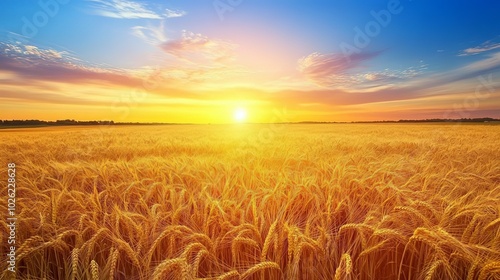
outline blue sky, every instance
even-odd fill
[[[284,107],[289,109],[291,120],[366,120],[441,117],[454,110],[453,117],[500,116],[500,98],[497,90],[500,71],[500,2],[496,1],[366,1],[215,0],[211,1],[65,0],[20,1],[4,0],[0,5],[0,80],[1,118],[64,118],[65,113],[81,119],[106,118],[141,121],[163,121],[196,122],[201,118],[223,123],[234,108],[246,107],[250,120],[266,122],[273,108]],[[141,88],[154,71],[161,81],[139,100],[124,101],[123,92]],[[482,86],[489,94],[475,94],[480,83],[479,76],[490,83]],[[116,104],[118,100],[127,110],[111,110],[109,104]],[[75,107],[69,113],[61,105]],[[53,108],[53,114],[42,113],[48,108]],[[32,65],[29,71],[23,63]],[[48,68],[54,75],[47,74]]]

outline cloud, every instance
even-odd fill
[[[184,30],[183,29],[181,38],[165,42],[161,46],[162,50],[171,55],[180,59],[191,62],[202,61],[220,62],[221,63],[232,59],[233,53],[235,46],[234,44],[220,40],[211,39],[205,36]]]
[[[144,4],[128,0],[87,0],[94,3],[95,7],[94,13],[101,16],[113,18],[128,19],[161,19],[164,17],[162,15],[148,8]]]
[[[19,90],[6,90],[2,89],[0,92],[0,98],[4,99],[17,100],[21,100],[30,102],[35,102],[56,104],[60,104],[75,105],[75,104],[82,105],[106,105],[110,103],[101,101],[93,100],[70,96],[66,96],[61,94],[57,94],[49,92],[40,92],[39,89],[28,92],[21,93]],[[32,88],[22,88],[28,91]]]
[[[399,92],[404,95],[412,96],[441,94],[432,92],[429,90],[456,83],[471,82],[482,75],[487,75],[500,71],[500,52],[491,53],[485,58],[468,64],[462,67],[438,73],[428,73],[427,64],[420,60],[420,65],[400,70],[393,70],[387,69],[379,71],[362,72],[362,63],[376,56],[381,53],[363,53],[351,56],[349,61],[340,54],[323,54],[315,52],[298,60],[298,70],[309,80],[323,88],[356,94],[371,93],[392,98],[400,94],[386,95],[390,92]],[[493,44],[487,44],[482,48],[476,48],[468,53],[491,50],[500,48]],[[446,90],[442,92],[450,92]]]
[[[473,62],[462,67],[445,72],[444,73],[434,74],[411,81],[406,83],[408,86],[416,90],[428,89],[453,83],[477,78],[483,75],[487,75],[500,70],[500,51],[495,53],[491,54],[486,58],[479,61]]]
[[[366,71],[364,63],[376,57],[383,52],[377,52],[353,54],[347,60],[343,54],[329,53],[331,54],[323,54],[316,52],[309,55],[298,60],[298,69],[302,76],[306,78],[313,83],[327,89],[338,89],[346,92],[361,93],[367,93],[401,87],[410,81],[420,78],[424,76],[428,66],[424,61],[420,61],[418,65],[413,66],[402,69],[388,69],[372,71]]]
[[[248,90],[221,88],[235,74],[237,78],[249,76],[228,64],[206,64],[172,65],[158,69],[158,79],[147,77],[151,69],[122,70],[106,68],[85,63],[73,57],[69,53],[27,44],[10,44],[0,43],[0,99],[34,100],[39,102],[56,103],[79,104],[75,91],[81,93],[80,97],[90,102],[95,99],[104,104],[108,104],[125,89],[143,88],[144,81],[158,80],[157,86],[147,91],[152,93],[148,102],[162,102],[163,98],[183,98],[190,101],[217,100],[230,100],[234,98],[257,100],[297,108],[303,104],[319,104],[323,106],[346,106],[407,100],[409,102],[426,97],[441,96],[448,98],[458,98],[457,93],[463,94],[472,92],[479,82],[474,78],[500,70],[500,52],[490,54],[480,60],[446,72],[423,74],[426,64],[401,70],[359,71],[363,63],[376,55],[353,56],[350,63],[336,60],[334,55],[315,54],[303,58],[300,65],[302,71],[317,79],[334,76],[337,80],[343,79],[354,86],[343,88],[337,85],[313,90],[300,90],[289,83],[278,89],[270,90],[260,84]],[[201,54],[204,59],[216,59],[229,54],[233,47],[230,43],[185,31],[180,39],[165,42],[160,45],[165,51],[175,56],[192,59],[192,53]],[[229,51],[220,51],[225,44],[229,44]],[[495,77],[484,76],[489,80],[495,81]],[[468,83],[456,85],[460,80]],[[497,87],[497,82],[491,87]],[[331,79],[324,83],[331,83]],[[62,96],[58,102],[58,95]]]
[[[163,20],[159,26],[135,26],[131,28],[132,32],[133,35],[143,40],[149,44],[154,45],[159,45],[164,42],[167,41],[167,38],[164,31],[164,22]]]
[[[323,54],[316,52],[298,60],[298,70],[310,80],[319,85],[329,87],[335,87],[343,85],[351,79],[346,73],[350,70],[360,66],[362,62],[369,60],[379,55],[380,52],[354,54],[347,59],[343,54],[329,53],[331,54]]]
[[[377,73],[367,73],[369,74],[364,74],[364,78],[369,81],[376,81],[385,79],[390,76]]]
[[[25,45],[24,48],[21,46],[11,45],[6,45],[5,52],[15,55],[16,53],[21,54],[27,57],[37,57],[43,60],[48,61],[56,59],[60,59],[68,54],[67,52],[60,52],[55,50],[49,49],[41,49],[35,46],[29,45]]]
[[[212,99],[199,92],[199,88],[210,89],[204,85],[218,85],[223,84],[236,75],[242,75],[241,69],[224,65],[193,65],[189,67],[172,66],[167,68],[161,67],[147,67],[131,70],[113,69],[89,64],[71,56],[68,52],[61,52],[56,50],[21,44],[8,44],[0,42],[0,100],[23,100],[59,104],[108,104],[127,91],[133,92],[138,89],[143,89],[155,96],[162,98],[185,98],[195,100]],[[152,100],[150,105],[156,104]]]
[[[165,17],[170,18],[182,17],[186,15],[187,13],[184,11],[180,10],[176,10],[166,9],[165,13]]]
[[[182,17],[188,13],[182,10],[165,9],[164,13],[158,12],[148,8],[145,4],[130,0],[86,0],[93,3],[94,13],[101,16],[113,18],[126,19],[160,19]]]
[[[43,49],[32,45],[10,44],[0,43],[0,70],[6,71],[14,74],[21,84],[27,80],[32,81],[78,82],[97,83],[109,83],[126,86],[132,86],[140,84],[140,80],[129,75],[126,72],[115,69],[108,69],[84,64],[78,59],[71,56],[66,52],[61,52],[51,49]]]
[[[475,47],[465,49],[457,56],[465,56],[476,55],[481,53],[486,52],[500,48],[500,43],[491,43],[491,41],[487,41],[480,45]]]
[[[323,86],[322,89],[303,90],[289,89],[276,92],[273,97],[282,102],[288,100],[285,105],[293,107],[302,104],[323,104],[327,106],[347,106],[386,102],[401,101],[411,102],[425,97],[442,96],[447,100],[462,100],[459,94],[467,94],[474,91],[481,82],[476,79],[482,75],[483,80],[488,80],[487,90],[493,93],[492,89],[498,87],[498,83],[489,81],[496,81],[490,74],[500,71],[500,52],[496,52],[481,60],[470,63],[462,67],[439,73],[428,73],[426,64],[422,63],[418,66],[412,67],[402,70],[389,70],[362,72],[351,70],[358,70],[362,62],[373,56],[354,57],[350,63],[341,59],[341,56],[332,54],[326,55],[315,53],[299,60],[299,70],[311,80]]]
[[[413,66],[402,70],[398,70],[386,69],[377,71],[373,71],[350,75],[350,76],[354,82],[353,86],[355,89],[358,84],[358,89],[361,87],[370,87],[370,88],[383,86],[383,85],[387,86],[393,84],[398,84],[423,75],[425,70],[427,69],[427,65],[422,62],[417,66]]]

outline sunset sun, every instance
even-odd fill
[[[234,110],[233,117],[235,122],[241,123],[246,121],[247,119],[247,110],[243,108],[237,108]]]

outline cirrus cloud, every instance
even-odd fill
[[[200,61],[209,61],[219,63],[221,63],[232,59],[233,51],[236,46],[229,42],[215,39],[211,39],[198,33],[194,33],[189,31],[183,30],[182,33],[181,38],[165,42],[161,46],[162,50],[171,55],[182,60],[191,62]]]
[[[15,74],[20,84],[24,83],[26,80],[35,81],[74,82],[110,83],[118,85],[132,86],[140,84],[140,80],[131,76],[123,70],[112,69],[89,65],[84,63],[77,58],[72,57],[69,53],[62,51],[58,51],[51,49],[45,49],[30,45],[20,45],[0,43],[0,70],[7,71]]]
[[[310,80],[319,85],[329,87],[336,87],[345,84],[349,79],[347,72],[361,65],[361,63],[377,56],[381,53],[378,52],[353,54],[348,60],[343,54],[332,53],[326,54],[322,54],[318,52],[313,53],[298,60],[298,70]]]
[[[493,50],[498,49],[500,48],[500,43],[492,43],[491,41],[487,41],[481,44],[481,45],[463,50],[458,56],[466,56],[475,55]]]
[[[155,11],[142,3],[130,0],[86,0],[93,3],[93,13],[100,16],[121,19],[161,19],[168,18],[181,17],[187,14],[185,11],[179,10],[165,9],[165,12],[163,13]]]
[[[147,43],[153,45],[158,45],[167,41],[167,38],[164,31],[164,22],[163,20],[159,26],[135,26],[131,28],[132,34],[137,37],[141,39]]]
[[[113,18],[130,19],[160,19],[163,17],[161,15],[147,8],[144,4],[128,0],[87,0],[94,3],[94,13],[101,16]]]
[[[187,13],[185,11],[179,10],[166,9],[165,12],[165,17],[169,18],[173,18],[182,17],[186,15]]]

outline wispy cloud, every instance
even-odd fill
[[[191,89],[199,85],[223,83],[235,75],[241,75],[241,69],[233,68],[215,64],[202,66],[196,65],[177,67],[140,68],[131,70],[110,68],[89,64],[74,57],[69,53],[30,45],[0,43],[0,99],[9,99],[30,100],[38,102],[73,104],[88,104],[84,102],[77,102],[80,98],[90,102],[93,96],[97,96],[101,103],[106,104],[103,100],[114,100],[123,90],[141,88],[152,81],[158,82],[158,86],[147,90],[153,94],[165,98],[208,99]],[[74,92],[89,92],[79,96]],[[62,96],[60,100],[56,100],[58,96]]]
[[[144,4],[128,0],[87,0],[94,3],[94,13],[101,16],[113,18],[128,19],[162,19],[164,16],[150,9]]]
[[[234,44],[224,41],[215,39],[211,39],[203,35],[183,30],[181,38],[168,41],[162,44],[161,47],[166,53],[183,60],[191,62],[202,61],[206,61],[220,63],[231,60],[235,46]]]
[[[164,29],[164,21],[161,21],[160,25],[158,26],[135,26],[131,28],[132,34],[137,37],[152,45],[159,45],[167,40]]]
[[[386,88],[402,84],[412,79],[418,78],[424,74],[428,66],[422,62],[417,66],[412,66],[405,69],[401,70],[386,69],[377,71],[372,71],[349,75],[352,81],[351,87],[355,90],[366,89],[370,89],[370,90]]]
[[[298,60],[298,70],[310,80],[319,85],[327,87],[337,87],[345,84],[350,79],[347,75],[348,71],[361,65],[361,63],[375,57],[380,54],[380,52],[372,53],[361,53],[352,55],[348,61],[344,55],[335,53],[323,54],[316,52],[313,53]]]
[[[163,12],[154,10],[142,3],[130,0],[86,0],[93,3],[93,13],[101,16],[113,18],[126,19],[161,19],[183,17],[188,13],[182,10],[166,9]]]
[[[481,75],[490,74],[500,70],[500,51],[492,54],[489,54],[487,58],[470,63],[462,67],[441,73],[437,74],[428,75],[415,80],[411,80],[406,83],[407,86],[416,90],[427,90],[436,87],[442,86],[453,83],[477,78]]]
[[[500,43],[492,43],[491,41],[487,41],[480,45],[475,47],[465,49],[458,55],[460,56],[464,56],[475,55],[493,50],[498,49],[500,48]]]
[[[281,101],[288,100],[287,106],[294,106],[300,104],[322,104],[326,106],[348,106],[388,102],[421,100],[428,97],[441,96],[447,100],[463,100],[457,96],[474,91],[478,83],[477,78],[483,75],[487,75],[500,71],[500,52],[491,54],[484,59],[470,63],[464,66],[437,74],[427,71],[427,65],[422,61],[419,66],[412,67],[402,70],[362,71],[361,63],[375,56],[374,54],[354,57],[349,64],[340,56],[332,54],[326,55],[315,53],[299,60],[299,70],[310,80],[322,85],[321,89],[304,90],[292,89],[277,92],[274,96]],[[460,89],[453,88],[451,93],[449,85],[460,83]],[[489,87],[497,87],[499,83],[495,83]],[[500,96],[496,94],[497,101]]]
[[[22,55],[26,58],[32,57],[36,57],[43,61],[59,60],[63,58],[63,56],[67,56],[68,53],[63,51],[58,51],[51,49],[41,49],[35,46],[31,45],[24,45],[3,44],[4,46],[3,51],[4,49],[5,54],[9,54],[13,56],[17,54]]]
[[[30,45],[19,45],[0,43],[0,70],[7,71],[14,74],[18,82],[22,85],[26,80],[33,81],[72,82],[105,83],[109,83],[118,85],[131,86],[140,85],[140,80],[129,75],[125,71],[121,71],[116,69],[109,69],[85,64],[77,58],[73,57],[66,52],[61,52],[51,49],[45,49]]]
[[[165,17],[170,18],[182,17],[186,15],[187,13],[184,11],[180,10],[176,10],[166,9],[165,13]]]

